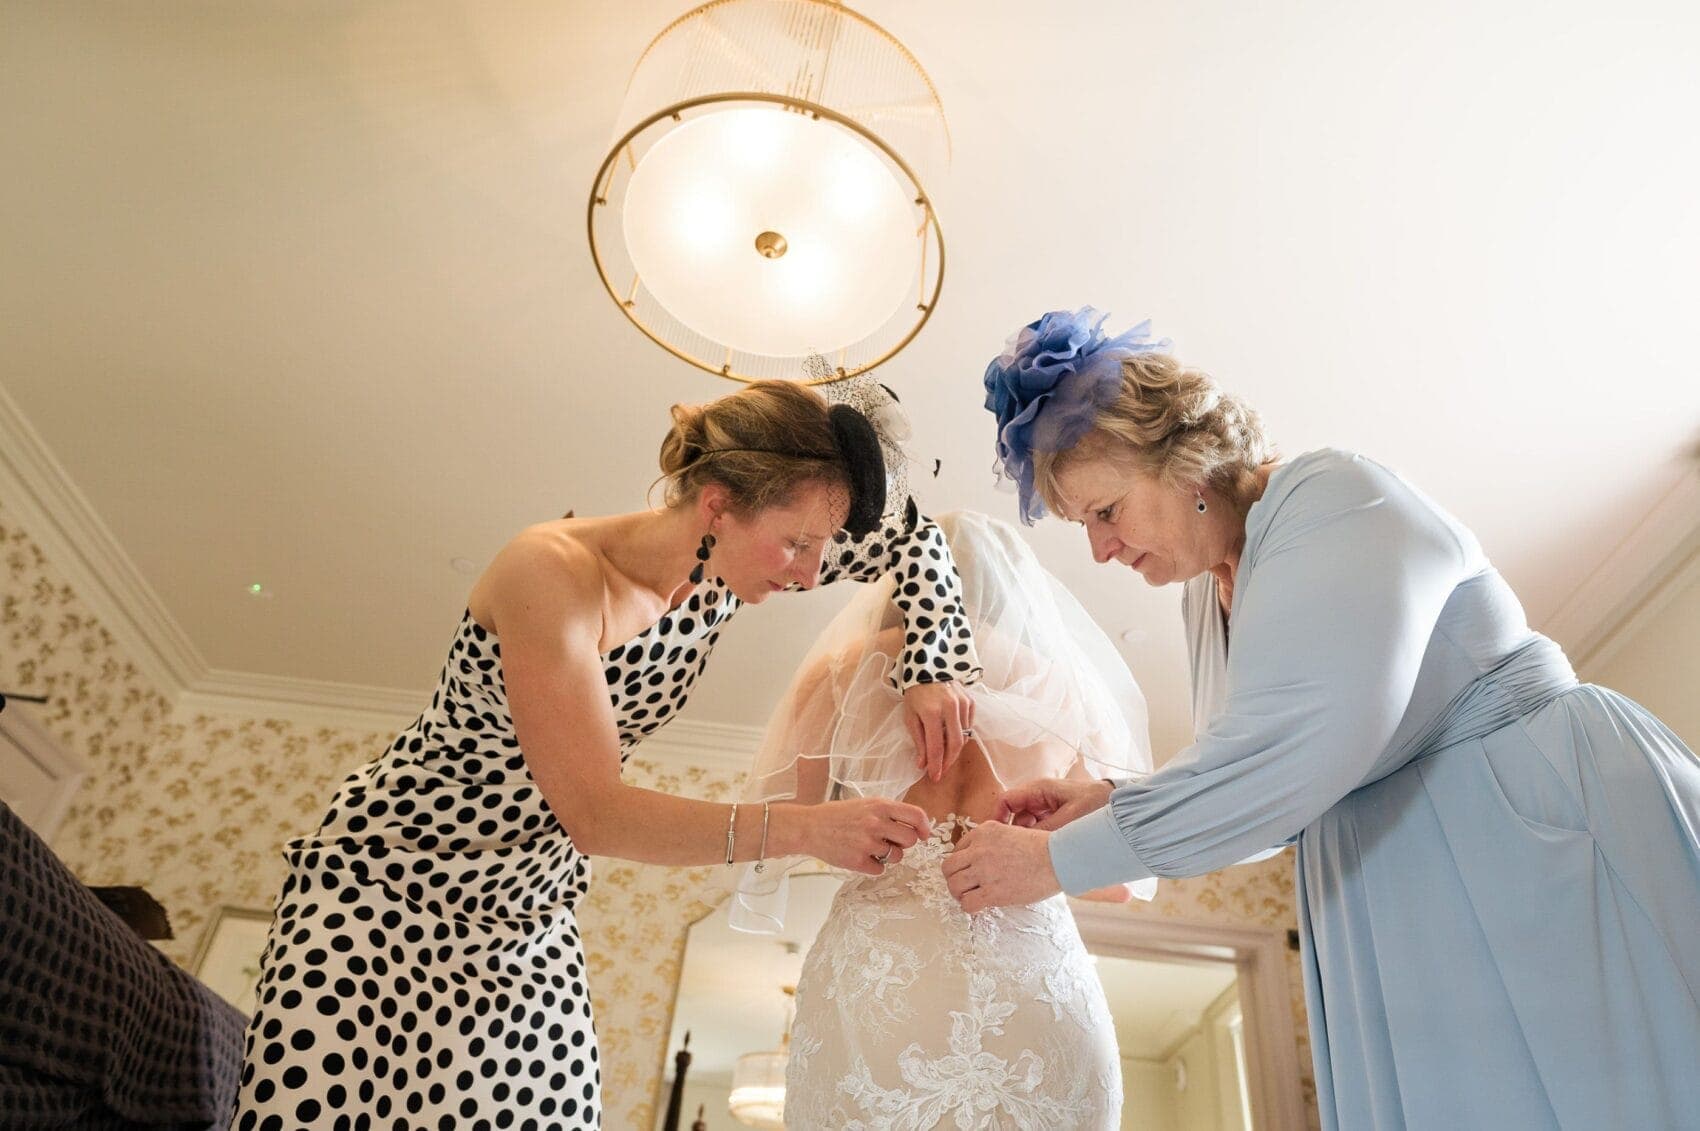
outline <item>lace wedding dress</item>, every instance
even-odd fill
[[[874,876],[855,872],[841,888],[802,968],[787,1076],[785,1126],[791,1131],[1108,1131],[1119,1127],[1122,1094],[1117,1043],[1103,992],[1064,897],[966,915],[948,892],[941,865],[974,818],[992,814],[1000,791],[1042,777],[1126,778],[1150,771],[1144,698],[1115,647],[1011,525],[969,511],[939,516],[962,585],[959,600],[925,586],[943,577],[930,565],[905,589],[945,625],[967,626],[979,655],[979,680],[965,680],[973,707],[972,738],[949,772],[936,781],[923,777],[895,673],[907,629],[891,612],[897,580],[884,581],[857,594],[822,631],[775,710],[745,786],[744,802],[820,803],[836,797],[900,797],[934,815],[932,835]],[[784,929],[788,874],[802,856],[745,864],[734,875],[729,921],[735,929],[770,934]],[[1129,895],[1151,899],[1153,880],[1130,887]]]
[[[786,1084],[785,1125],[789,1131],[926,1131],[933,1128],[996,1131],[1112,1131],[1119,1126],[1122,1092],[1117,1045],[1105,997],[1068,907],[1060,895],[1033,905],[964,914],[946,887],[940,863],[972,821],[952,816],[936,823],[932,838],[911,848],[880,876],[856,876],[842,886],[801,972]]]

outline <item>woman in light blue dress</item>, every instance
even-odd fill
[[[1320,1114],[1325,1128],[1638,1129],[1700,1127],[1700,762],[1669,729],[1637,704],[1607,689],[1579,683],[1558,645],[1529,629],[1519,603],[1468,530],[1393,472],[1360,455],[1325,449],[1275,463],[1254,414],[1137,329],[1111,339],[1090,310],[1051,314],[1019,332],[985,375],[1004,470],[1018,481],[1024,519],[1052,510],[1085,524],[1097,560],[1131,565],[1150,584],[1182,582],[1194,680],[1197,740],[1148,778],[1120,783],[1039,782],[1006,794],[1003,811],[1016,823],[977,828],[945,865],[951,890],[969,911],[1148,877],[1204,874],[1284,843],[1296,843],[1298,908]]]

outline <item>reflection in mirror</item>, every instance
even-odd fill
[[[1119,907],[1075,901],[1071,908],[1103,985],[1116,1030],[1124,1082],[1123,1126],[1160,1131],[1299,1131],[1310,1124],[1304,1100],[1304,1079],[1298,1061],[1290,969],[1295,948],[1282,928],[1128,914]]]
[[[671,1096],[680,1093],[676,1131],[690,1131],[700,1108],[705,1131],[741,1131],[748,1127],[780,1127],[779,1122],[759,1122],[753,1109],[745,1123],[730,1113],[729,1101],[740,1057],[780,1051],[791,1017],[791,999],[785,988],[796,986],[804,957],[819,931],[842,880],[834,875],[792,874],[784,927],[778,935],[753,935],[731,929],[725,903],[689,928],[667,1049],[655,1131],[672,1131],[666,1124]],[[682,1089],[675,1086],[676,1055],[683,1046],[688,1031],[690,1058]],[[760,1057],[750,1056],[745,1071],[764,1067]]]
[[[1106,905],[1074,902],[1071,907],[1104,988],[1119,1045],[1124,1097],[1120,1127],[1152,1131],[1294,1131],[1305,1126],[1293,1035],[1285,936],[1280,930],[1197,923],[1139,915]],[[820,873],[792,877],[784,930],[777,936],[751,935],[730,929],[725,903],[689,928],[656,1109],[655,1131],[691,1131],[700,1109],[704,1131],[783,1126],[747,1110],[741,1120],[728,1107],[741,1059],[747,1071],[781,1049],[793,1015],[786,989],[797,985],[805,957],[820,931],[842,879]],[[775,1055],[768,1064],[775,1105],[782,1105],[783,1062]],[[675,1063],[689,1032],[689,1060],[682,1086],[675,1088]],[[668,1124],[670,1101],[676,1099],[674,1123]]]
[[[1252,1131],[1242,1021],[1235,965],[1230,961],[1189,963],[1096,955],[1092,956],[1110,1006],[1120,1051],[1124,1095],[1121,1128],[1145,1131]]]

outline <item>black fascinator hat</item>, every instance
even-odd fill
[[[828,411],[835,443],[849,479],[851,505],[843,528],[854,537],[862,537],[877,527],[885,511],[887,484],[887,472],[884,456],[877,432],[865,415],[848,405],[836,404]]]

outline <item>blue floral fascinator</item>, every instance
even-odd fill
[[[1058,452],[1075,445],[1090,429],[1098,412],[1112,402],[1121,384],[1121,361],[1134,355],[1169,350],[1168,339],[1151,339],[1148,320],[1112,338],[1101,329],[1108,316],[1089,306],[1074,311],[1053,311],[1020,329],[1008,341],[1003,352],[989,364],[984,374],[985,407],[997,417],[997,471],[1017,485],[1021,518],[1028,526],[1048,512],[1034,489],[1033,452]]]

